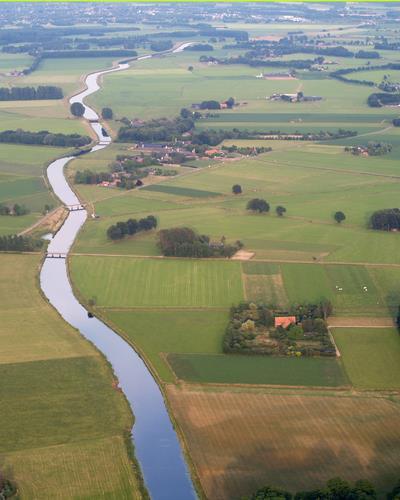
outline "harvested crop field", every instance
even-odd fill
[[[349,480],[369,478],[381,492],[390,489],[398,477],[398,459],[400,452],[399,405],[387,399],[370,397],[347,397],[269,393],[262,391],[225,390],[221,389],[181,388],[170,385],[167,391],[174,414],[184,434],[192,458],[207,498],[215,500],[238,499],[265,485],[272,485],[293,491],[311,489],[322,485],[327,479],[339,476]]]

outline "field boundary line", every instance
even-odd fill
[[[392,267],[396,268],[400,267],[400,263],[382,263],[342,261],[326,261],[300,260],[278,259],[264,259],[256,258],[245,261],[248,262],[259,262],[289,264],[337,265],[357,266],[380,267]],[[160,255],[149,255],[127,254],[94,253],[84,252],[70,252],[70,256],[112,257],[123,257],[141,259],[161,259],[166,260],[201,261],[210,262],[208,261],[229,262],[237,263],[242,261],[225,258],[206,258],[202,259],[196,258],[189,258],[168,257]]]

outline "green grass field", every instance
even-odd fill
[[[11,206],[16,203],[26,206],[31,212],[26,216],[0,216],[0,234],[13,234],[21,231],[36,222],[43,212],[45,204],[55,207],[60,203],[49,190],[44,175],[45,166],[49,163],[66,152],[65,148],[20,145],[0,144],[0,203]]]
[[[236,384],[255,384],[332,387],[348,385],[348,380],[339,361],[327,359],[307,358],[300,359],[260,356],[228,355],[189,354],[170,354],[167,358],[178,378],[190,382]]]
[[[105,309],[100,312],[109,320],[126,334],[131,341],[143,351],[162,380],[166,382],[173,382],[174,378],[169,366],[165,361],[165,355],[170,352],[177,353],[222,353],[222,337],[228,318],[228,311],[198,310],[185,310],[173,311],[152,309],[146,310],[114,311]]]
[[[399,362],[400,352],[400,339],[398,331],[392,328],[334,328],[333,333],[334,337],[342,356],[343,363],[347,373],[353,385],[356,387],[364,389],[398,389],[400,386],[400,366]]]
[[[140,498],[138,484],[129,460],[123,436],[132,424],[132,418],[125,400],[113,387],[113,377],[109,367],[99,353],[74,330],[62,320],[58,314],[43,298],[38,290],[37,273],[40,257],[29,255],[4,255],[0,256],[0,275],[1,315],[0,336],[2,348],[0,354],[0,396],[3,403],[0,419],[0,461],[6,474],[14,478],[22,498],[69,498],[83,495],[92,498]]]
[[[265,80],[254,78],[261,71],[278,71],[267,65],[257,68],[241,65],[210,65],[199,63],[199,52],[188,52],[132,63],[130,70],[105,76],[103,89],[88,99],[98,110],[109,105],[117,118],[177,117],[181,108],[206,99],[226,100],[231,94],[240,105],[197,122],[196,128],[298,131],[350,129],[359,132],[357,137],[319,144],[289,141],[257,141],[257,146],[271,146],[274,151],[257,157],[224,162],[202,159],[192,164],[194,168],[176,167],[180,175],[131,192],[94,186],[75,186],[79,195],[100,218],[87,221],[73,249],[75,254],[69,260],[71,278],[81,302],[95,301],[93,310],[136,346],[168,389],[166,393],[209,499],[223,494],[228,498],[257,489],[256,480],[298,483],[311,489],[327,470],[359,479],[360,473],[377,478],[379,488],[392,480],[398,436],[395,425],[395,402],[368,396],[363,390],[398,390],[400,386],[400,336],[391,328],[333,328],[333,334],[342,356],[338,359],[223,355],[222,342],[230,306],[244,300],[273,303],[284,309],[294,303],[331,299],[336,316],[386,317],[395,313],[400,301],[399,234],[374,232],[367,228],[369,216],[375,209],[398,206],[400,171],[400,130],[390,127],[398,108],[370,109],[365,102],[373,89],[332,80],[324,73],[299,71],[297,80]],[[0,255],[0,400],[0,466],[17,484],[21,498],[140,499],[140,488],[124,442],[124,432],[132,426],[132,416],[122,395],[115,389],[112,371],[95,349],[63,321],[38,292],[37,275],[40,256]],[[44,181],[44,165],[64,153],[63,149],[0,144],[0,203],[24,203],[31,211],[25,217],[0,217],[0,234],[18,233],[38,220],[45,205],[59,205]],[[186,225],[216,240],[243,241],[245,250],[255,253],[252,261],[161,259],[154,230],[116,243],[107,240],[106,229],[117,221],[143,217],[154,213],[160,229]],[[83,86],[83,74],[111,66],[110,58],[44,60],[32,74],[14,79],[4,73],[29,66],[31,56],[0,54],[0,85],[59,85],[67,97]],[[67,99],[60,101],[0,102],[0,130],[18,129],[88,134],[87,125],[69,115]],[[382,35],[377,27],[337,24],[300,23],[305,35],[327,37],[354,50],[360,39]],[[118,154],[131,154],[131,144],[115,144],[104,150],[74,160],[67,169],[70,179],[77,170],[105,171]],[[273,34],[279,39],[298,26],[291,23],[230,23],[221,21],[226,27],[247,30],[251,37]],[[394,150],[384,157],[358,158],[343,151],[346,144],[366,144],[369,140],[391,142]],[[297,92],[324,97],[320,102],[293,104],[266,100],[273,92]],[[267,215],[250,214],[245,208],[249,198],[266,198],[272,209]],[[215,57],[241,55],[245,50],[223,48],[227,42],[215,42]],[[336,64],[331,70],[363,64],[361,59],[330,57]],[[204,396],[188,396],[193,384],[224,384],[221,388],[204,387]],[[208,466],[200,467],[193,440],[196,432]],[[356,73],[350,77],[372,79],[378,84],[384,75],[379,72]],[[398,61],[399,51],[382,51],[380,63]],[[337,209],[346,213],[346,220],[339,226],[331,218]],[[186,388],[181,397],[190,400],[180,415],[178,387]],[[310,59],[310,54],[289,54],[282,59]],[[277,204],[288,208],[284,218],[274,214]],[[244,194],[233,196],[232,184],[241,184]],[[141,34],[155,30],[150,24],[140,24]],[[115,133],[121,122],[114,120],[108,124]],[[250,146],[254,141],[225,141]],[[274,458],[265,474],[267,455]],[[238,447],[225,459],[231,443]],[[230,388],[231,384],[259,386]],[[391,78],[398,81],[398,72],[391,72]],[[294,390],[277,386],[297,386]]]
[[[140,259],[134,258],[125,260],[117,257],[92,257],[80,256],[71,258],[71,270],[72,278],[81,295],[86,298],[96,297],[96,305],[103,307],[227,307],[238,302],[243,299],[243,292],[241,280],[241,271],[239,262],[193,260],[157,259]]]

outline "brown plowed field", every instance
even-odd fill
[[[193,387],[180,388],[170,385],[167,390],[174,414],[183,432],[191,455],[207,498],[214,500],[225,499],[238,499],[267,484],[289,489],[293,491],[311,489],[322,485],[327,479],[339,476],[351,480],[369,478],[382,492],[391,489],[399,475],[400,437],[400,405],[387,399],[364,396],[335,396],[275,394],[259,391],[239,391]]]

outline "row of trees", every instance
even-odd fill
[[[11,207],[7,205],[0,203],[0,215],[20,216],[28,214],[30,212],[28,208],[24,205],[19,205],[21,204],[16,203]]]
[[[4,236],[0,236],[0,251],[15,251],[19,252],[30,251],[34,251],[40,249],[43,245],[43,240],[31,238],[32,237],[13,235],[6,235]]]
[[[244,246],[239,240],[233,245],[227,244],[223,236],[220,242],[211,243],[208,235],[200,235],[190,228],[185,227],[160,230],[158,234],[158,245],[161,251],[164,256],[188,257],[197,258],[220,257],[230,257]]]
[[[107,237],[112,240],[118,240],[122,239],[126,236],[131,236],[139,232],[148,231],[157,227],[157,220],[152,214],[146,217],[138,220],[134,219],[129,219],[126,221],[122,221],[118,222],[114,225],[110,226],[107,231]]]
[[[123,142],[171,142],[178,138],[179,139],[183,134],[192,130],[194,126],[194,121],[190,118],[184,118],[180,117],[173,119],[161,118],[148,121],[146,123],[136,126],[125,126],[120,128],[118,134],[118,141]]]
[[[60,87],[52,86],[38,86],[37,88],[31,87],[14,87],[10,88],[6,87],[0,87],[0,101],[28,100],[36,100],[59,99],[63,99],[63,92]]]
[[[352,484],[340,478],[334,478],[326,482],[326,487],[309,491],[300,491],[293,495],[286,491],[268,486],[262,488],[258,490],[247,499],[249,500],[264,500],[268,499],[281,500],[369,500],[375,500],[379,497],[373,484],[367,480],[359,480]],[[386,496],[387,500],[396,500],[400,498],[400,478],[397,483],[391,491]]]
[[[264,199],[255,198],[248,201],[246,208],[247,210],[260,213],[268,213],[270,210],[270,204]],[[346,219],[345,214],[341,211],[336,211],[333,216],[334,220],[338,223],[340,223]],[[275,210],[278,216],[283,216],[287,211],[284,206],[278,205]],[[239,194],[243,192],[240,185],[234,185],[232,188],[232,192],[235,194]]]
[[[343,68],[330,73],[330,76],[341,81],[348,83],[364,85],[369,86],[375,86],[375,82],[370,80],[364,80],[349,78],[346,75],[353,73],[360,72],[379,70],[396,70],[400,69],[400,64],[396,63],[389,63],[382,65],[371,65],[361,66],[353,68]]]
[[[42,58],[82,58],[105,57],[127,57],[131,58],[137,56],[137,52],[135,50],[123,49],[118,49],[104,50],[100,49],[90,50],[78,50],[56,50],[46,51],[42,52]]]
[[[286,140],[299,140],[297,141],[308,140],[314,141],[321,140],[328,140],[352,137],[357,135],[356,131],[343,129],[339,129],[336,131],[324,131],[305,133],[297,131],[290,133],[283,133],[279,130],[272,130],[268,132],[264,131],[259,131],[241,130],[234,128],[231,130],[225,130],[207,129],[196,131],[195,129],[192,134],[192,143],[195,145],[206,145],[215,146],[221,143],[222,141],[232,139],[262,139],[264,138]]]
[[[51,133],[47,131],[32,132],[19,129],[15,130],[6,130],[0,133],[0,143],[26,144],[41,145],[65,147],[81,147],[91,143],[91,139],[87,136],[82,136],[78,134],[73,134]]]

